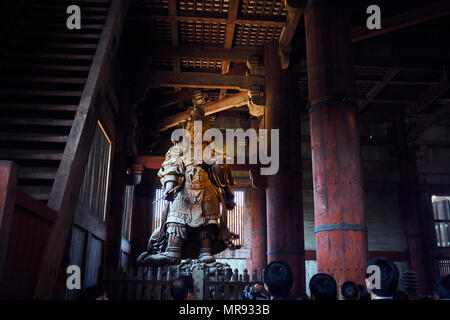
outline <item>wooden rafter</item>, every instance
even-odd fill
[[[224,62],[223,60],[222,69],[222,75],[225,75],[229,73],[230,69],[230,62],[229,60],[225,60]]]
[[[159,15],[146,14],[144,17],[145,20],[152,21],[172,21],[174,20],[180,22],[198,22],[217,23],[228,24],[228,18],[205,17],[199,16],[175,16],[175,17]],[[248,25],[260,26],[279,27],[285,27],[286,23],[284,19],[276,18],[269,18],[265,19],[257,18],[246,17],[246,19],[235,19],[233,24]],[[133,22],[141,21],[142,20],[136,19],[132,19]]]
[[[440,83],[430,87],[424,92],[420,95],[417,101],[413,102],[406,107],[406,114],[410,116],[416,115],[424,110],[428,106],[433,103],[443,94],[450,88],[450,83],[447,78],[444,77]]]
[[[231,0],[229,4],[229,9],[227,23],[224,48],[227,49],[231,49],[233,44],[234,35],[235,27],[235,21],[237,18],[239,6],[239,0]]]
[[[195,91],[195,89],[191,88],[187,88],[176,92],[171,95],[166,97],[164,101],[159,105],[156,107],[160,108],[164,108],[177,103],[182,102],[192,97]]]
[[[177,15],[177,5],[176,0],[168,0],[168,6],[169,16],[171,19],[170,21],[171,39],[172,46],[177,47],[179,42],[178,27],[178,23],[176,19]]]
[[[289,66],[290,62],[290,53],[292,48],[291,43],[301,17],[303,14],[304,8],[297,7],[293,7],[288,3],[286,3],[287,15],[286,20],[287,22],[281,33],[279,41],[279,47],[281,68],[286,70]],[[304,1],[299,1],[298,5],[305,5]]]
[[[223,48],[211,46],[201,46],[188,44],[177,47],[153,47],[149,53],[152,56],[160,56],[176,58],[203,58],[223,60],[227,60],[235,62],[246,62],[251,55],[264,55],[264,48],[254,47],[256,48],[236,48],[224,50]]]
[[[447,105],[447,106],[439,108],[439,109],[435,111],[432,115],[428,117],[428,119],[422,122],[417,123],[416,127],[409,132],[409,136],[412,142],[413,142],[420,138],[420,135],[426,130],[432,126],[437,124],[444,119],[448,118],[450,115],[450,105]]]
[[[203,105],[202,108],[205,112],[205,115],[209,115],[225,110],[235,107],[239,107],[247,104],[248,100],[248,92],[242,92],[230,96],[226,98]],[[189,111],[185,111],[163,119],[159,121],[158,131],[164,131],[186,120],[189,115]]]
[[[227,93],[227,89],[220,89],[219,100],[224,98],[225,97]]]
[[[303,14],[304,9],[296,8],[293,7],[288,4],[287,5],[287,12],[286,25],[283,30],[279,40],[280,46],[286,46],[286,47],[290,45],[293,37],[297,28],[297,26]]]
[[[211,74],[185,73],[176,74],[176,73],[169,71],[157,71],[151,73],[148,80],[148,84],[149,88],[167,87],[203,88],[217,89],[225,89],[246,90],[252,85],[264,86],[264,77],[251,77],[232,75]]]
[[[369,91],[364,100],[360,101],[359,106],[359,110],[360,112],[364,110],[369,103],[380,93],[382,89],[386,87],[390,82],[400,71],[400,70],[396,68],[392,68],[394,69],[389,70],[384,76],[382,81],[377,84]]]
[[[229,4],[228,19],[225,36],[224,47],[227,50],[232,48],[233,44],[235,29],[236,24],[235,26],[234,20],[237,18],[239,6],[239,0],[231,0]],[[223,75],[228,73],[230,68],[230,59],[229,61],[228,59],[223,61],[222,73]]]

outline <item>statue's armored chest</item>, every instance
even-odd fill
[[[172,205],[173,214],[183,215],[183,219],[185,223],[193,227],[197,227],[203,225],[209,220],[217,219],[219,215],[219,200],[214,187],[209,179],[208,173],[203,169],[198,166],[196,167],[188,168],[185,173],[185,182],[178,198],[177,197]]]

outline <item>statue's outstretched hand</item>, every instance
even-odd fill
[[[175,196],[176,190],[178,190],[178,185],[173,181],[168,181],[165,185],[165,200],[169,201],[173,201]]]

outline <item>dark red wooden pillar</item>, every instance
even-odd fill
[[[305,22],[310,107],[310,116],[315,222],[317,265],[317,271],[332,274],[340,285],[348,279],[363,284],[364,268],[367,258],[367,236],[364,213],[360,150],[357,122],[357,105],[351,100],[354,84],[351,45],[351,35],[345,8],[342,2],[309,0],[305,13]]]
[[[105,263],[106,267],[113,268],[120,268],[123,221],[124,207],[124,197],[126,185],[126,172],[128,165],[128,151],[127,144],[129,124],[129,116],[132,105],[128,99],[121,99],[119,109],[119,115],[117,118],[115,134],[112,176],[110,203],[110,208],[107,220],[106,256]]]
[[[407,244],[408,260],[410,269],[417,272],[420,295],[428,294],[432,290],[431,283],[432,264],[427,249],[427,239],[423,227],[430,225],[425,220],[427,216],[420,214],[419,195],[417,188],[418,181],[417,164],[414,148],[408,148],[407,137],[404,121],[404,113],[401,111],[397,111],[395,126],[396,129],[399,155],[400,183],[401,187],[400,196],[400,200],[404,225],[404,230]]]
[[[145,172],[141,181],[135,188],[134,197],[134,205],[132,219],[131,255],[130,264],[135,264],[137,257],[146,250],[148,240],[152,231],[153,204],[155,187],[154,186],[153,179]]]
[[[265,129],[279,129],[279,171],[274,175],[267,176],[267,189],[266,193],[267,213],[267,258],[269,263],[277,260],[281,260],[289,264],[294,274],[294,285],[292,293],[298,295],[305,292],[304,232],[303,225],[302,194],[302,182],[300,150],[301,146],[300,133],[300,116],[299,107],[295,94],[295,80],[292,80],[290,70],[281,70],[278,54],[278,42],[275,41],[265,47],[265,73],[266,107],[264,119]],[[273,150],[273,141],[270,146]]]
[[[258,274],[267,266],[267,253],[266,208],[266,192],[265,188],[255,188],[251,190],[251,224],[252,228],[251,237],[250,263],[249,267],[250,271],[257,270]]]

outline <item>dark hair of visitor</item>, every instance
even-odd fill
[[[435,290],[438,295],[440,299],[450,299],[450,274],[449,274],[437,281],[435,286]]]
[[[380,297],[393,297],[398,285],[399,277],[399,273],[398,269],[395,264],[388,260],[384,258],[376,258],[371,260],[367,263],[365,268],[366,272],[365,278],[369,278],[372,274],[367,273],[367,268],[372,265],[378,266],[380,269],[380,289],[375,288],[371,291],[376,295]]]
[[[312,277],[309,283],[311,293],[315,300],[337,300],[337,285],[335,279],[330,275],[323,273],[318,273]]]
[[[170,288],[171,295],[174,300],[184,300],[188,297],[188,293],[194,293],[194,282],[192,277],[188,276],[181,276],[173,280],[173,281]]]
[[[289,296],[293,283],[293,276],[290,267],[285,263],[281,261],[273,261],[265,268],[264,273],[264,281],[267,286],[269,293],[272,297],[277,297],[286,298]]]
[[[100,297],[104,295],[105,293],[104,287],[100,285],[95,285],[97,286],[92,286],[85,289],[82,295],[82,300],[95,300]]]
[[[358,287],[355,282],[351,281],[345,281],[341,287],[341,294],[345,301],[346,300],[357,300],[359,295],[359,291]]]
[[[371,300],[371,298],[369,293],[364,285],[359,284],[358,286],[359,292],[359,300]]]

